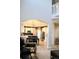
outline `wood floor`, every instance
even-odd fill
[[[50,51],[45,47],[47,46],[38,46],[37,49],[37,55],[38,59],[50,59]]]
[[[50,52],[47,48],[46,43],[45,41],[39,41],[39,46],[37,46],[37,51],[36,55],[37,57],[33,59],[50,59]]]

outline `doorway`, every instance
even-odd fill
[[[21,32],[20,30],[21,34],[24,33],[31,32],[33,35],[38,37],[39,39],[38,45],[42,47],[48,46],[47,45],[47,41],[48,29],[48,24],[45,22],[40,20],[34,19],[36,20],[32,19],[34,20],[28,20],[21,22]]]
[[[57,18],[58,19],[54,19],[53,22],[53,26],[54,34],[53,32],[54,36],[53,35],[54,38],[54,43],[53,48],[59,50],[59,19]]]

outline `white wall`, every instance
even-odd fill
[[[47,22],[51,20],[52,12],[52,7],[51,9],[52,3],[51,5],[51,0],[21,0],[20,3],[21,1],[20,5],[21,3],[20,10],[20,14],[21,12],[20,17],[21,21],[25,20],[34,19],[39,19],[47,21]]]

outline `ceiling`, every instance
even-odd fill
[[[26,21],[20,23],[25,26],[37,27],[47,26],[47,23],[37,20],[30,20]]]

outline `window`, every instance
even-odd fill
[[[60,1],[58,0],[52,0],[52,5]]]

